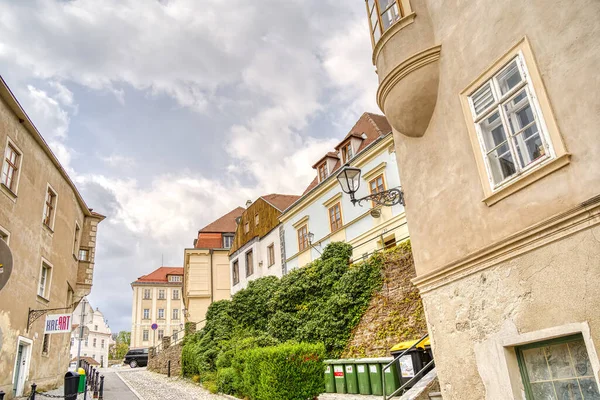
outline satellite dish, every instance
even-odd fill
[[[1,291],[8,281],[12,273],[13,259],[11,251],[7,244],[4,240],[0,239],[0,289]]]

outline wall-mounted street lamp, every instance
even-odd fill
[[[362,202],[367,201],[372,201],[379,205],[388,206],[399,204],[405,205],[403,191],[399,188],[394,188],[371,194],[362,198],[358,199],[355,198],[355,194],[358,190],[360,186],[361,169],[345,165],[337,175],[337,178],[344,193],[349,194],[353,205],[361,205]]]
[[[307,236],[308,240],[310,246],[314,249],[320,254],[322,254],[321,251],[320,251],[315,247],[313,243],[314,239],[314,235],[312,232],[308,232]]]

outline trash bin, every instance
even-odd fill
[[[432,360],[431,348],[429,339],[426,339],[405,354],[399,361],[399,375],[402,385],[410,380]],[[390,349],[392,356],[396,357],[419,341],[416,340],[399,343]],[[411,388],[416,382],[406,387]],[[429,371],[425,371],[426,374]]]
[[[336,392],[336,388],[333,370],[333,365],[334,360],[326,360],[324,361],[325,367],[325,392],[328,393],[334,393]]]
[[[64,395],[66,399],[75,399],[78,393],[79,381],[79,374],[73,371],[69,371],[65,374],[64,381]]]
[[[344,370],[344,366],[341,360],[336,360],[333,362],[334,378],[336,390],[336,393],[344,394],[347,393],[345,378]]]
[[[382,370],[382,374],[385,375],[385,391],[387,395],[391,395],[394,391],[401,387],[400,375],[397,367],[398,363],[396,362],[391,365],[391,366],[384,370],[384,367],[388,364],[393,361],[393,358],[382,359],[381,366]]]
[[[359,393],[363,395],[369,395],[372,393],[371,389],[371,385],[369,375],[369,367],[367,362],[363,359],[356,359],[355,364],[359,389]]]
[[[383,395],[382,377],[381,370],[381,363],[379,358],[373,358],[371,359],[362,359],[362,362],[367,364],[369,377],[371,388],[371,395]]]
[[[346,387],[347,393],[352,394],[359,394],[359,389],[358,384],[357,373],[353,358],[343,360],[346,383]]]
[[[79,368],[77,372],[78,372],[79,376],[78,392],[80,393],[84,393],[86,388],[86,374],[84,369],[83,368]]]

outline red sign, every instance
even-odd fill
[[[334,372],[334,376],[337,377],[343,377],[344,375],[344,373],[342,372]]]

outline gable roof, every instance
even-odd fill
[[[261,198],[276,208],[280,211],[284,210],[297,200],[298,200],[300,196],[294,195],[272,194],[261,196]]]
[[[338,144],[334,149],[339,149],[349,138],[354,137],[363,139],[360,146],[353,156],[357,155],[368,146],[382,136],[389,134],[392,130],[391,126],[385,116],[373,113],[365,112],[361,116],[350,130],[348,134]],[[314,169],[325,157],[333,157],[339,159],[330,172],[329,170],[329,177],[342,167],[342,163],[336,152],[329,152],[320,158],[313,166]],[[315,177],[303,192],[303,195],[307,193],[319,185],[318,177]],[[363,133],[367,137],[363,138]]]
[[[238,207],[233,210],[207,225],[203,228],[199,230],[199,233],[234,233],[237,227],[236,218],[240,217],[245,210],[243,207]]]
[[[183,275],[185,270],[181,267],[161,267],[148,274],[140,277],[133,283],[168,283],[167,275]]]

